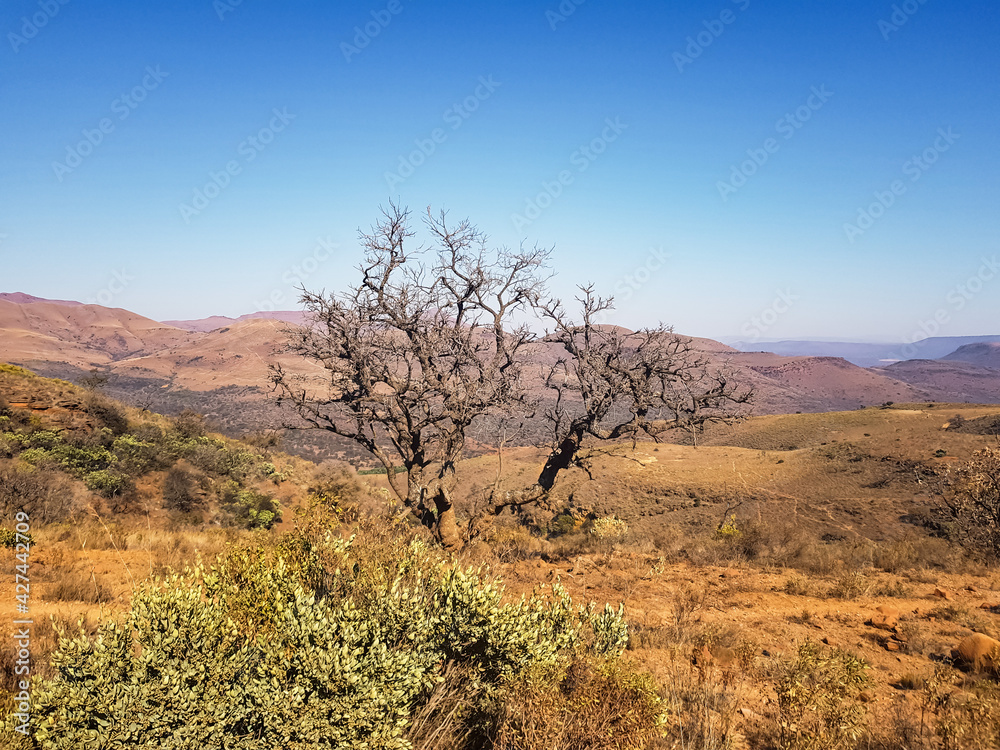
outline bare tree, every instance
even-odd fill
[[[323,366],[328,378],[321,394],[304,379],[295,377],[275,366],[271,378],[281,400],[291,404],[306,423],[350,439],[369,450],[385,469],[392,492],[449,548],[460,544],[453,499],[455,471],[470,425],[483,415],[517,409],[525,396],[520,381],[520,352],[534,338],[527,326],[515,324],[515,316],[537,304],[543,293],[548,252],[536,247],[530,250],[488,249],[485,236],[466,221],[450,226],[443,212],[435,218],[428,209],[426,224],[434,241],[434,251],[407,248],[413,235],[408,211],[391,204],[371,231],[360,235],[365,251],[360,283],[341,296],[303,291],[302,300],[316,323],[291,333],[290,350]]]
[[[717,367],[687,339],[673,334],[672,329],[662,326],[633,333],[597,323],[613,306],[613,299],[596,296],[592,286],[581,287],[580,303],[582,320],[574,323],[558,301],[548,301],[538,306],[543,317],[555,329],[545,340],[560,345],[564,353],[549,370],[545,385],[554,392],[554,402],[543,413],[551,426],[552,448],[538,478],[536,487],[498,497],[493,511],[537,501],[552,488],[559,473],[572,466],[583,466],[587,441],[600,442],[647,437],[657,442],[666,431],[680,428],[694,432],[712,422],[731,422],[741,417],[753,397],[753,390],[739,383],[725,367]]]
[[[1000,448],[987,447],[975,452],[969,462],[957,468],[949,478],[951,486],[944,496],[944,507],[952,525],[952,532],[962,543],[975,552],[1000,559]]]
[[[753,395],[723,368],[716,367],[687,340],[662,327],[631,333],[596,323],[612,306],[612,300],[597,297],[590,286],[581,290],[582,322],[573,323],[558,301],[545,298],[546,250],[487,250],[486,238],[466,221],[450,227],[444,213],[426,218],[434,249],[408,249],[412,236],[408,212],[392,204],[377,224],[360,236],[366,252],[359,283],[343,295],[303,292],[302,300],[315,323],[290,332],[289,350],[324,367],[322,389],[306,376],[295,376],[274,365],[271,378],[281,401],[291,404],[306,424],[349,438],[368,450],[386,470],[391,491],[449,548],[460,544],[453,496],[456,466],[467,439],[495,427],[500,474],[504,446],[539,406],[521,374],[535,346],[556,346],[562,354],[539,382],[554,395],[541,414],[551,428],[552,447],[535,485],[510,491],[498,473],[485,505],[494,514],[544,499],[561,471],[583,463],[594,443],[646,436],[657,441],[665,431],[680,428],[696,431],[707,423],[737,419]],[[539,343],[526,325],[515,325],[522,313],[539,316],[555,330]]]

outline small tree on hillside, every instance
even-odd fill
[[[426,224],[436,244],[435,252],[408,248],[411,232],[408,212],[392,204],[369,233],[360,234],[365,251],[361,281],[342,296],[304,291],[302,299],[316,324],[291,333],[290,350],[323,366],[327,373],[326,387],[320,392],[306,379],[293,377],[276,366],[271,377],[283,401],[290,403],[307,423],[348,438],[370,451],[386,470],[391,490],[450,548],[461,544],[452,499],[456,461],[461,457],[470,424],[486,413],[516,410],[525,396],[520,384],[520,351],[533,338],[527,327],[514,325],[514,315],[534,306],[544,289],[543,269],[549,253],[537,248],[529,250],[487,249],[486,238],[466,221],[450,226],[444,213],[434,218],[428,209]]]
[[[973,550],[1000,558],[1000,449],[985,448],[973,454],[972,460],[955,472],[951,491],[945,494],[946,509],[954,522],[955,532],[963,543]]]

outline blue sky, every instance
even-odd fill
[[[908,2],[709,0],[682,3],[567,1],[484,4],[407,0],[325,3],[206,0],[159,3],[9,0],[0,19],[0,290],[96,301],[164,320],[296,307],[294,284],[338,290],[351,281],[359,255],[356,235],[391,197],[421,213],[428,205],[474,221],[496,244],[553,246],[554,291],[567,296],[589,280],[619,301],[613,321],[632,328],[663,321],[690,335],[752,339],[818,337],[906,342],[921,334],[968,335],[998,332],[1000,195],[1000,94],[997,9],[986,0]]]

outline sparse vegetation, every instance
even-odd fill
[[[261,732],[288,732],[312,747],[310,732],[325,732],[347,747],[366,735],[374,746],[468,750],[493,747],[804,748],[951,750],[991,748],[996,740],[996,678],[989,670],[958,672],[945,656],[967,634],[998,635],[996,569],[969,556],[922,521],[891,527],[878,499],[934,489],[926,464],[880,454],[859,438],[890,411],[825,417],[853,434],[821,447],[806,434],[768,433],[774,417],[735,428],[756,441],[805,446],[778,467],[770,448],[721,456],[707,431],[697,452],[668,444],[618,450],[638,460],[598,456],[553,498],[553,505],[498,518],[478,529],[459,558],[446,555],[391,502],[384,473],[362,476],[344,464],[309,465],[271,449],[214,436],[194,414],[187,428],[152,414],[123,410],[129,428],[120,435],[91,415],[86,427],[69,415],[8,405],[0,415],[0,497],[12,511],[32,503],[32,597],[39,612],[33,644],[38,688],[55,691],[38,703],[59,727],[36,746],[71,746],[78,733],[119,727],[110,683],[132,685],[129,698],[157,703],[135,730],[168,727],[174,742],[209,743],[254,721]],[[135,483],[126,509],[87,487],[100,472],[116,472]],[[481,619],[446,618],[432,629],[426,657],[398,630],[456,608]],[[287,619],[317,614],[370,635],[315,638]],[[547,641],[537,628],[563,639],[553,662],[510,658],[525,632],[535,653]],[[457,468],[473,499],[494,480],[489,460],[475,459]],[[825,524],[806,499],[821,496],[825,513],[843,511],[828,499],[857,495],[866,505]],[[222,687],[238,696],[215,717],[191,706]],[[265,678],[306,697],[273,717],[260,718],[263,705],[286,699]],[[868,513],[880,517],[890,535],[847,533],[844,518],[864,530]],[[768,485],[731,482],[734,460],[746,477],[766,466]],[[909,455],[931,455],[943,433],[938,425]],[[363,714],[364,722],[334,725],[331,693],[336,690],[340,715]],[[38,388],[60,388],[67,403],[84,402],[69,385],[38,379]],[[348,686],[354,673],[374,687],[384,705]],[[318,664],[329,656],[332,669],[288,673],[289,665]],[[0,651],[0,681],[10,687],[11,654]],[[541,453],[526,460],[511,451],[510,465],[537,468]],[[194,685],[179,676],[192,668],[213,676]],[[387,655],[378,657],[366,637],[386,637]],[[354,661],[332,654],[345,644],[362,651]],[[508,628],[501,612],[523,614],[527,623]],[[595,607],[564,604],[560,586],[577,601],[595,600]],[[877,668],[857,670],[842,654],[852,654]],[[416,689],[394,668],[426,678]],[[0,709],[11,705],[11,691],[0,684]],[[0,743],[19,749],[8,725]],[[779,483],[785,470],[793,471],[796,485]],[[947,430],[957,440],[976,440],[969,433]],[[905,704],[891,698],[904,689],[912,697]],[[86,707],[73,714],[69,692]],[[47,624],[54,613],[63,638]],[[72,622],[87,616],[82,635]],[[202,624],[217,634],[203,639]]]

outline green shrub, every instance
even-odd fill
[[[358,559],[348,540],[326,543],[323,555],[344,565],[328,573],[330,593],[322,598],[301,583],[301,574],[281,558],[265,566],[253,555],[242,561],[232,555],[210,570],[198,568],[190,576],[174,576],[136,593],[126,621],[104,623],[95,637],[63,635],[52,659],[56,677],[33,682],[34,739],[43,750],[94,746],[114,750],[141,748],[275,748],[407,748],[406,729],[450,662],[461,665],[469,679],[469,692],[495,702],[498,692],[533,670],[555,670],[588,640],[601,640],[592,635],[593,608],[575,608],[565,592],[505,602],[503,587],[476,571],[434,560],[418,542],[394,560]],[[628,677],[621,678],[596,671],[585,695],[653,694]],[[270,592],[252,615],[270,628],[251,629],[238,602],[249,603],[256,592]],[[624,623],[605,623],[606,630],[620,632]],[[485,714],[470,710],[463,721]]]
[[[577,519],[571,514],[566,511],[555,516],[548,524],[548,532],[550,537],[556,537],[563,536],[572,532],[577,528]]]
[[[226,445],[224,441],[206,437],[201,437],[196,439],[194,443],[184,451],[183,455],[196,467],[206,472],[219,476],[227,476],[238,481],[245,479],[253,470],[260,458],[253,453],[243,450],[236,450]]]
[[[272,496],[252,489],[240,489],[236,482],[230,481],[225,485],[220,502],[221,520],[223,525],[252,529],[256,528],[269,529],[282,517],[279,506]]]
[[[620,519],[612,517],[602,517],[594,520],[590,532],[594,536],[603,541],[620,542],[624,540],[628,532],[628,526],[626,522]]]
[[[137,475],[141,475],[158,468],[162,460],[159,454],[159,449],[154,443],[141,440],[131,434],[125,434],[116,438],[111,446],[111,450],[115,457],[117,462],[130,473]]]
[[[716,530],[716,537],[725,540],[730,540],[738,538],[742,532],[737,524],[735,514],[726,518],[719,526]]]
[[[826,649],[810,640],[799,646],[796,657],[786,666],[778,682],[778,700],[780,735],[780,747],[784,750],[837,750],[854,747],[865,731],[866,707],[859,699],[860,693],[868,686],[867,663],[852,654],[836,649]]]
[[[52,454],[43,448],[29,448],[19,453],[19,459],[26,464],[33,466],[43,465],[55,460]]]
[[[60,463],[62,467],[75,476],[82,477],[89,473],[106,470],[115,463],[115,455],[104,446],[88,446],[84,447],[67,444],[62,444],[55,447],[49,452],[52,458]]]
[[[5,373],[19,376],[20,377],[35,377],[34,373],[27,369],[6,363],[0,363],[0,373]]]
[[[26,436],[18,433],[4,432],[0,432],[0,458],[10,458],[19,454],[24,448],[27,442]]]
[[[38,448],[50,450],[63,442],[61,436],[57,432],[49,430],[39,430],[31,433],[28,437],[28,445],[33,448]]]
[[[84,483],[88,489],[108,499],[121,498],[131,494],[135,489],[135,484],[131,477],[119,471],[113,470],[99,470],[85,474]]]

